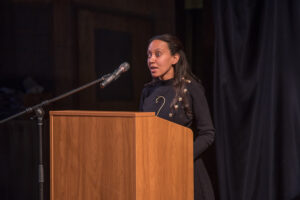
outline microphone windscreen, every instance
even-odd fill
[[[125,72],[128,71],[130,67],[129,63],[125,62],[121,64],[121,67],[124,69],[121,71]]]

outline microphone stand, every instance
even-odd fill
[[[0,125],[1,124],[15,118],[27,113],[33,112],[34,110],[37,120],[38,132],[39,146],[38,144],[39,152],[39,158],[38,171],[39,191],[39,200],[44,200],[44,175],[43,154],[43,118],[45,113],[43,107],[43,106],[48,105],[53,102],[57,101],[61,99],[71,95],[87,88],[93,85],[103,81],[108,77],[111,75],[107,74],[98,79],[72,90],[61,95],[48,100],[46,100],[38,104],[28,108],[23,111],[9,117],[0,121]]]

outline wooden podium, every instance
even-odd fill
[[[193,200],[193,191],[194,187],[193,178],[193,141],[192,130],[157,117],[153,113],[129,112],[72,111],[50,111],[50,200]]]

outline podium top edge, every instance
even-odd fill
[[[80,110],[56,110],[54,111],[50,111],[50,116],[96,116],[115,117],[151,117],[155,116],[155,113],[153,112],[135,112],[117,111],[98,111]]]

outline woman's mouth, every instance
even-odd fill
[[[150,66],[149,68],[151,72],[152,73],[158,70],[158,67],[154,66]]]

